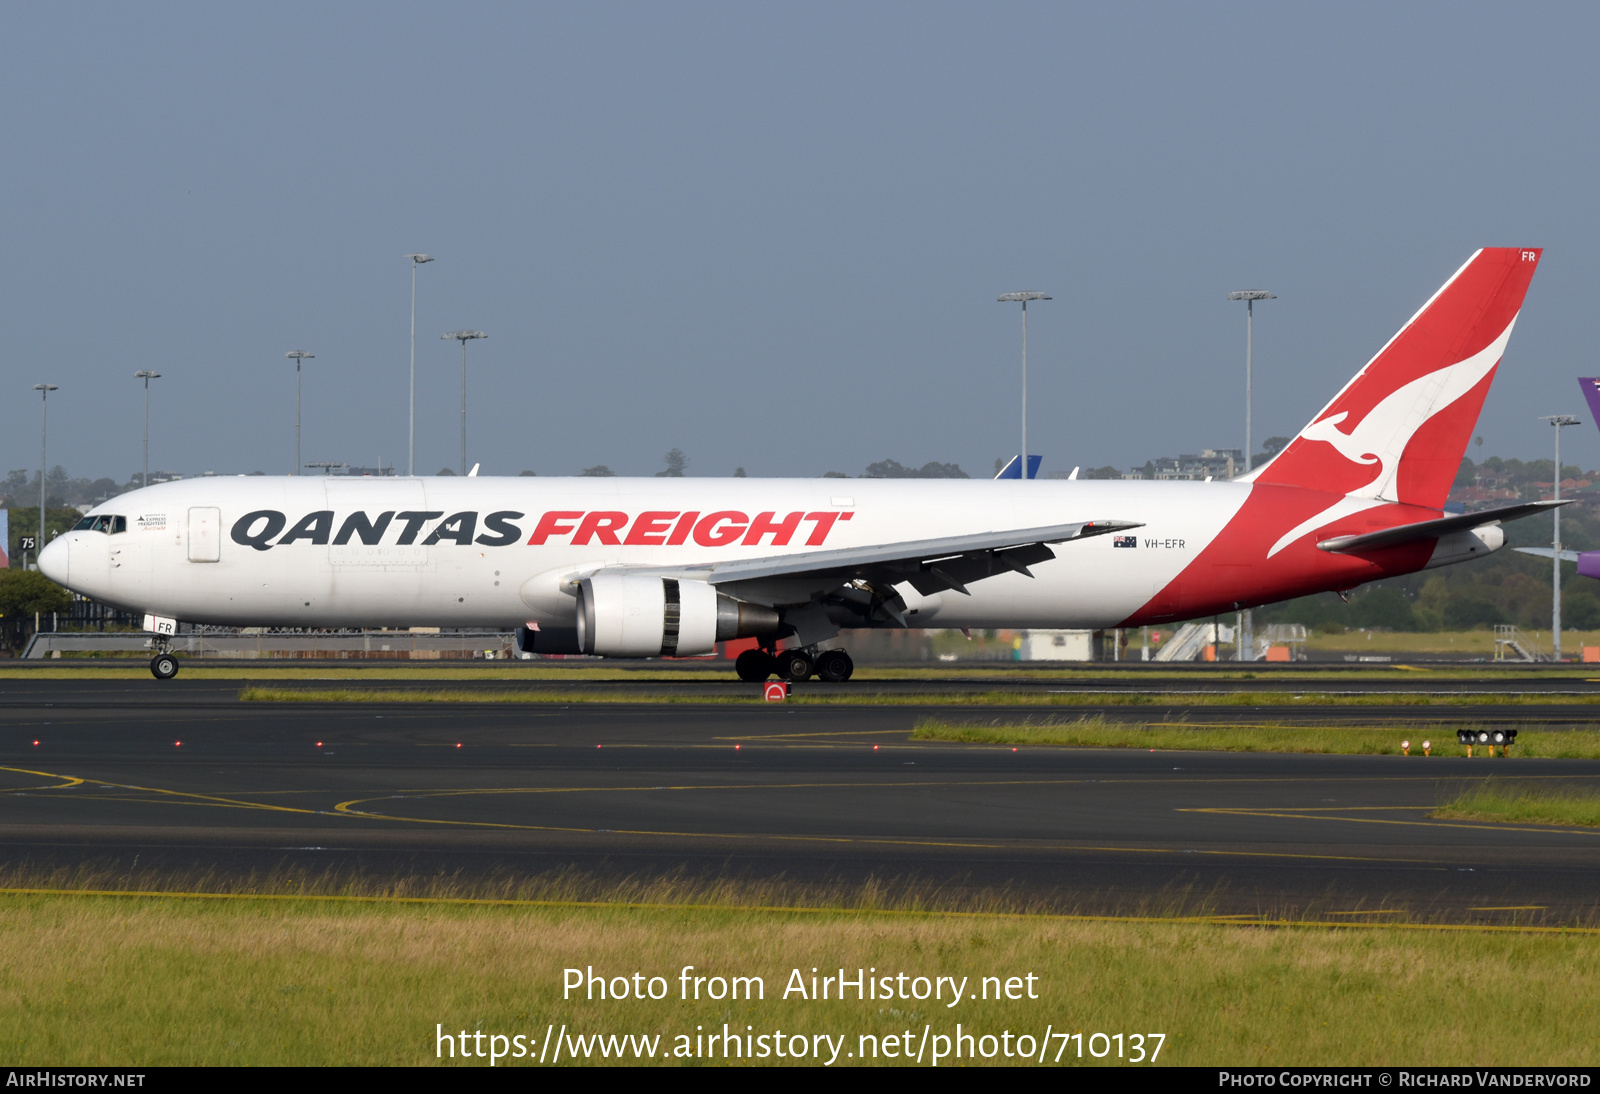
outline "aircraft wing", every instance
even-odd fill
[[[1570,503],[1571,499],[1539,501],[1473,513],[1407,524],[1370,533],[1336,537],[1316,543],[1317,548],[1324,551],[1344,553],[1379,549],[1429,539],[1435,539],[1454,532],[1468,530],[1487,524],[1508,521],[1544,512]]]
[[[726,588],[748,582],[788,581],[814,582],[819,593],[856,580],[887,584],[909,582],[923,595],[948,589],[967,594],[966,584],[1001,573],[1016,572],[1032,577],[1027,567],[1056,557],[1050,545],[1141,527],[1142,522],[1095,520],[1036,528],[1001,531],[731,561],[677,569],[677,573]]]

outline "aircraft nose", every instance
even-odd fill
[[[39,570],[47,577],[58,584],[65,586],[69,584],[70,570],[70,561],[69,545],[64,537],[50,541],[38,555]]]

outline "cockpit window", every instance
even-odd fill
[[[100,515],[96,516],[86,516],[75,525],[73,530],[88,530],[97,531],[108,534],[116,534],[126,532],[127,528],[126,517],[117,515]]]

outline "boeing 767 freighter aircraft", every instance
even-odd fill
[[[207,478],[154,485],[110,499],[45,548],[38,561],[47,576],[88,597],[144,615],[157,644],[151,672],[164,680],[179,670],[168,641],[178,622],[295,627],[511,627],[524,651],[634,657],[707,654],[718,640],[754,636],[760,644],[737,659],[740,677],[846,680],[853,662],[837,641],[841,627],[1114,628],[1205,616],[1473,559],[1503,546],[1501,523],[1547,508],[1536,502],[1458,517],[1441,511],[1541,254],[1539,249],[1490,248],[1478,251],[1276,457],[1252,473],[1225,482],[575,478]]]

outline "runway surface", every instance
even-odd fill
[[[217,872],[326,871],[384,879],[412,876],[517,877],[572,870],[602,878],[674,875],[856,884],[871,879],[959,893],[997,892],[1060,910],[1292,915],[1363,921],[1393,916],[1458,921],[1593,922],[1600,914],[1600,832],[1434,821],[1425,814],[1461,780],[1489,776],[1600,786],[1600,762],[1068,750],[912,743],[907,737],[918,716],[1039,715],[1039,708],[658,703],[524,704],[279,704],[238,702],[238,682],[11,679],[0,682],[0,858],[12,866]],[[1263,717],[1262,708],[1193,708],[1234,721]],[[1441,708],[1395,708],[1408,719],[1437,721]],[[1107,713],[1150,719],[1156,710],[1106,707]],[[1550,706],[1564,719],[1579,721],[1588,710]],[[1529,708],[1483,708],[1505,719]]]

